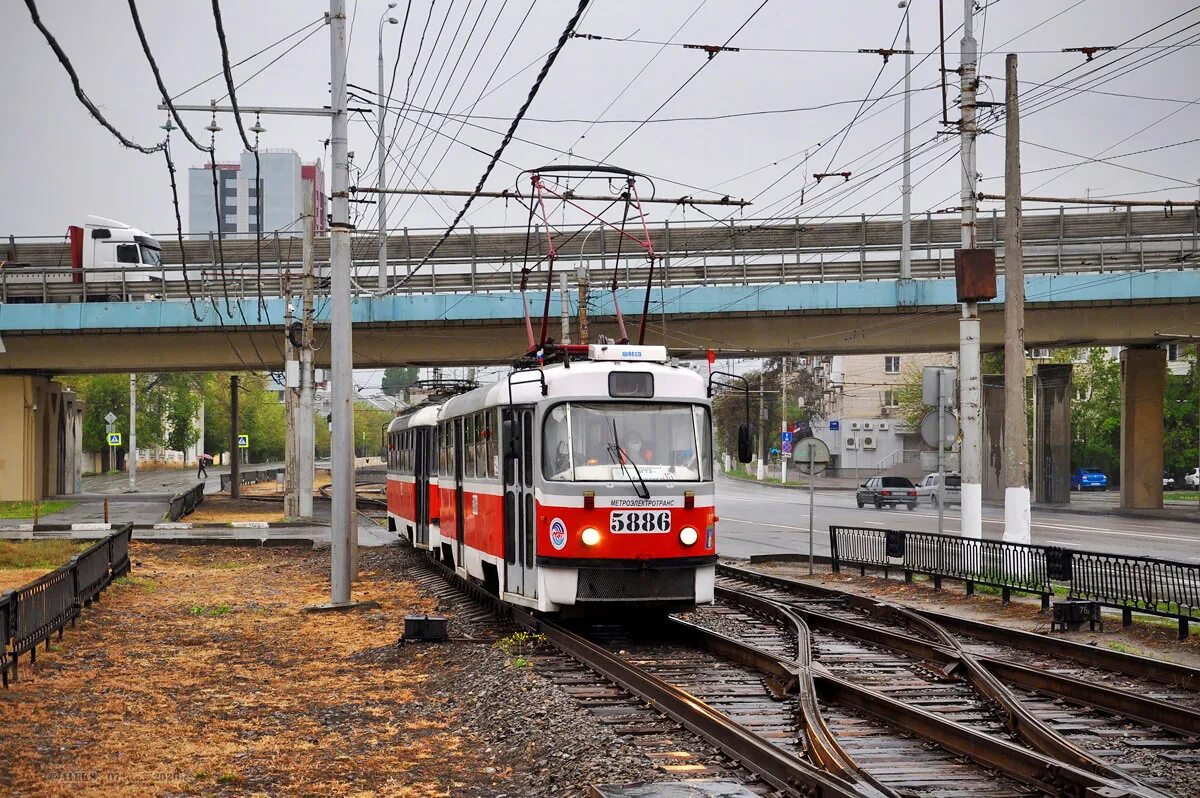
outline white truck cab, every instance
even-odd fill
[[[138,282],[163,279],[161,267],[161,247],[158,241],[144,231],[114,220],[89,215],[83,228],[73,226],[70,230],[73,254],[73,267],[95,273],[87,275],[87,281],[114,282]],[[78,235],[79,245],[75,243]]]

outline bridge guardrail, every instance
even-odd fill
[[[4,687],[18,679],[19,656],[29,652],[31,664],[35,663],[38,644],[45,642],[48,651],[51,638],[56,630],[61,640],[68,624],[73,625],[83,608],[98,599],[103,589],[130,570],[128,550],[133,528],[130,523],[71,559],[69,563],[15,590],[9,590],[0,595],[0,679]]]
[[[938,590],[944,577],[964,581],[969,595],[978,583],[1000,589],[1006,604],[1012,591],[1040,595],[1043,609],[1048,609],[1056,584],[1065,586],[1067,597],[1121,610],[1123,626],[1131,624],[1133,612],[1177,619],[1180,640],[1187,637],[1191,621],[1200,621],[1200,564],[1055,547],[1012,543],[898,530],[829,526],[832,570],[839,573],[842,565],[857,565],[862,575],[868,567],[883,569],[886,579],[891,569],[903,570],[907,582],[916,573],[930,575]]]
[[[179,266],[156,269],[153,281],[137,281],[113,270],[95,270],[82,282],[74,282],[69,267],[0,267],[0,300],[6,303],[106,301],[154,301],[192,297],[208,301],[283,296],[288,269],[265,264],[260,275],[251,263],[242,268],[228,263],[224,274],[206,263],[202,268],[189,267],[186,283]],[[655,275],[666,287],[688,287],[713,284],[738,285],[898,279],[899,258],[875,259],[864,256],[850,260],[815,255],[808,262],[766,253],[738,252],[738,264],[714,263],[698,254],[656,266]],[[1191,269],[1200,267],[1200,251],[1190,241],[1176,240],[1177,248],[1163,249],[1140,246],[1128,251],[1025,253],[1025,270],[1029,276],[1083,273],[1112,273]],[[519,280],[515,270],[477,270],[468,262],[454,261],[421,272],[399,290],[400,294],[516,291]],[[919,279],[943,278],[953,273],[949,249],[944,257],[912,259],[912,276]],[[618,283],[630,288],[644,284],[648,268],[638,265],[618,268]],[[598,264],[588,272],[593,283],[610,283],[614,268]],[[378,267],[359,260],[352,267],[365,275]],[[373,276],[356,293],[369,296],[375,290]],[[328,279],[318,279],[317,293],[327,292]],[[393,262],[392,281],[402,277]]]
[[[204,483],[200,482],[192,488],[174,496],[171,500],[167,514],[168,520],[174,522],[194,511],[204,500]]]

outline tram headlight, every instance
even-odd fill
[[[599,543],[601,536],[599,530],[594,527],[585,527],[581,533],[581,539],[582,543],[588,546],[593,546]]]
[[[680,530],[679,537],[680,542],[686,546],[694,545],[698,539],[698,533],[696,529],[690,526],[686,526]]]

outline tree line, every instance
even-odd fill
[[[197,422],[203,409],[203,451],[215,455],[229,450],[231,430],[230,372],[137,374],[137,446],[142,450],[159,448],[183,453],[200,440],[201,430]],[[286,417],[276,383],[265,373],[240,373],[239,432],[248,436],[249,449],[242,452],[246,462],[271,462],[285,459]],[[75,391],[84,404],[82,450],[108,454],[106,415],[111,412],[117,417],[112,430],[121,433],[125,446],[129,439],[130,386],[128,373],[62,376],[57,380]],[[391,413],[360,402],[354,405],[356,457],[380,455],[383,428],[393,418]],[[328,456],[330,448],[328,417],[320,413],[315,421],[315,446],[318,458]]]

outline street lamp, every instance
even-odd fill
[[[902,233],[900,278],[905,279],[911,278],[911,175],[910,171],[911,151],[911,138],[910,134],[911,124],[911,56],[910,21],[911,11],[908,0],[900,0],[897,7],[905,10],[905,48],[904,103],[902,207]]]
[[[378,29],[377,146],[378,169],[377,174],[377,184],[380,189],[386,188],[385,169],[384,127],[385,109],[384,80],[383,27],[385,23],[394,25],[400,22],[394,17],[388,16],[388,11],[396,7],[397,2],[390,2],[380,19]],[[377,196],[379,239],[379,262],[378,288],[381,293],[387,289],[387,267],[388,261],[386,195],[380,192]]]

